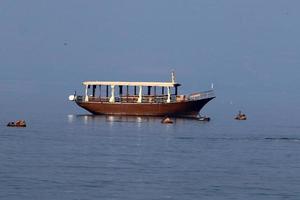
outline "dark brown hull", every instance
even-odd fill
[[[81,107],[94,114],[99,115],[121,115],[144,116],[163,116],[186,117],[197,117],[200,111],[208,102],[215,97],[203,99],[200,100],[169,103],[118,103],[96,102],[89,102],[75,101]]]

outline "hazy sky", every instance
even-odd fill
[[[6,97],[0,101],[2,106],[7,106],[10,99],[19,95],[25,96],[28,102],[33,99],[43,99],[38,95],[43,95],[46,99],[53,98],[58,103],[76,89],[80,88],[82,80],[134,80],[138,81],[169,80],[172,68],[177,72],[177,80],[183,84],[183,91],[188,92],[208,89],[213,81],[216,87],[219,97],[215,104],[220,106],[225,105],[230,101],[251,103],[261,96],[265,99],[265,103],[277,96],[290,98],[289,103],[295,103],[299,101],[300,78],[300,0],[147,0],[85,0],[53,1],[45,0],[0,0],[0,92]]]

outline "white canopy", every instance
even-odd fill
[[[180,86],[180,84],[179,83],[171,82],[128,82],[106,81],[86,81],[82,83],[84,84],[82,85],[88,86],[88,85],[92,86],[94,85],[98,86],[102,85],[119,86],[151,86],[156,87],[154,86],[161,87],[171,87]]]

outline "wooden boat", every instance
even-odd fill
[[[198,115],[200,110],[210,101],[215,98],[213,90],[194,93],[190,95],[178,95],[178,87],[182,85],[176,82],[175,81],[175,76],[172,72],[172,82],[131,82],[109,81],[86,81],[82,83],[85,87],[85,95],[81,96],[77,96],[76,94],[68,96],[70,101],[75,101],[77,105],[94,114],[99,115],[121,115],[144,116],[158,116],[165,117],[163,116],[178,117],[191,117],[196,118]],[[119,88],[119,93],[116,97],[115,92],[116,88]],[[104,96],[102,93],[102,88],[106,89]],[[123,88],[126,88],[126,93],[123,92]],[[99,90],[98,94],[96,94],[96,90]],[[161,92],[157,91],[161,89]],[[91,89],[91,95],[89,93]]]
[[[7,125],[7,127],[26,127],[26,123],[25,120],[18,120],[15,122],[9,122]]]
[[[210,117],[204,116],[199,116],[198,120],[201,121],[210,121]]]
[[[247,120],[247,116],[240,111],[239,112],[235,118],[237,120]]]

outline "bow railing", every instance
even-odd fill
[[[193,93],[188,96],[188,100],[192,101],[204,99],[209,98],[215,97],[214,91],[212,90],[207,91],[194,93]]]

